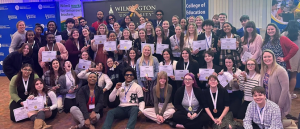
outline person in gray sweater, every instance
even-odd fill
[[[26,33],[25,26],[26,28],[25,23],[24,21],[18,21],[16,25],[16,26],[18,30],[12,35],[11,40],[11,44],[9,48],[9,53],[11,53],[15,51],[20,48],[22,43],[26,43],[25,42]]]

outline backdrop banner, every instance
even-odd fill
[[[73,18],[74,16],[80,18],[78,17],[82,17],[82,10],[81,1],[79,0],[61,0],[59,1],[59,5],[60,19],[61,31],[64,31],[66,29],[65,20],[68,18]]]
[[[171,19],[173,15],[178,15],[181,19],[184,15],[183,14],[183,4],[184,4],[183,0],[157,0],[159,1],[153,0],[147,0],[143,1],[99,1],[87,2],[83,2],[84,16],[88,22],[88,25],[90,25],[97,20],[96,13],[100,10],[104,12],[104,20],[108,14],[114,14],[117,20],[124,19],[124,15],[125,16],[129,13],[128,8],[128,6],[133,6],[131,5],[139,4],[139,7],[137,8],[137,12],[149,19],[156,19],[155,11],[161,9],[159,10],[163,10],[164,14],[164,20],[172,21]],[[139,26],[139,18],[135,15],[134,14],[132,18],[135,24]]]
[[[285,28],[290,20],[298,20],[299,22],[300,16],[300,6],[298,1],[294,0],[295,1],[289,0],[284,0],[286,1],[278,0],[274,0],[272,1],[271,14],[271,23],[275,23],[279,28],[281,32]]]
[[[9,54],[8,50],[11,42],[11,36],[17,31],[16,24],[18,21],[22,20],[25,22],[26,26],[26,30],[34,30],[35,25],[36,23],[40,23],[44,28],[44,30],[47,30],[46,26],[47,26],[48,21],[55,21],[57,20],[56,9],[56,3],[54,2],[43,2],[41,3],[22,3],[4,4],[0,4],[0,15],[1,19],[0,26],[0,76],[5,76],[2,67],[4,58]]]
[[[208,19],[208,6],[209,8],[208,3],[209,3],[208,0],[186,0],[186,18],[191,17],[189,16],[194,16],[196,17],[200,15],[205,19]]]

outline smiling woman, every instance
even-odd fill
[[[25,42],[25,35],[26,33],[25,26],[26,28],[25,23],[24,21],[18,21],[16,25],[17,30],[18,29],[12,36],[11,44],[9,48],[9,53],[11,53],[15,51],[21,47],[21,44]]]

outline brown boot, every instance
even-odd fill
[[[43,125],[43,122],[45,122],[41,119],[35,119],[34,124],[34,129],[42,129]]]
[[[46,121],[43,121],[43,128],[41,129],[52,129],[52,125],[48,125],[44,122]]]

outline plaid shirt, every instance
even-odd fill
[[[281,114],[279,106],[275,103],[267,99],[266,98],[266,103],[263,119],[264,117],[263,123],[261,123],[258,112],[259,112],[257,109],[257,105],[255,101],[252,101],[248,106],[246,113],[246,115],[243,121],[245,129],[252,129],[252,122],[253,122],[260,126],[260,128],[269,129],[283,129],[283,127],[281,119]]]
[[[221,50],[221,47],[218,47],[218,51],[220,51],[220,56],[219,65],[222,66],[223,66],[224,62],[223,62],[226,56],[228,55],[232,55],[235,61],[236,62],[234,62],[237,68],[241,66],[242,62],[241,64],[240,54],[242,51],[243,50],[241,46],[242,46],[241,43],[242,43],[240,37],[238,35],[234,34],[233,38],[236,38],[236,41],[240,42],[239,43],[239,45],[236,50],[230,50],[230,54],[228,51],[229,50]],[[225,37],[220,37],[223,38],[227,38]]]
[[[49,70],[45,72],[42,78],[43,79],[45,83],[47,88],[50,89],[54,86],[56,85],[51,86],[50,82],[51,84],[50,70]],[[56,81],[55,81],[56,83],[58,82]]]

